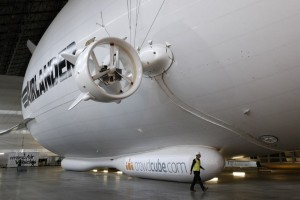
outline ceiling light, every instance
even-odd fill
[[[245,172],[233,172],[233,176],[238,177],[245,177]]]
[[[22,111],[16,110],[0,110],[0,114],[3,115],[22,115]]]
[[[245,157],[242,155],[238,156],[235,156],[231,158],[233,159],[241,159]]]

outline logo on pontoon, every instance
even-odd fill
[[[128,162],[126,162],[126,170],[134,170],[133,165],[133,161],[132,163],[130,158]]]
[[[125,164],[126,170],[130,171],[141,172],[147,172],[166,173],[175,173],[177,174],[188,173],[187,169],[186,164],[185,162],[167,161],[168,162],[161,161],[158,159],[154,161],[150,160],[150,159],[147,161],[137,161],[133,162],[130,158]]]

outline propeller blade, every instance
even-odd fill
[[[100,66],[98,61],[94,52],[94,50],[91,51],[91,56],[96,65],[96,71],[100,71],[101,70],[101,66]]]
[[[114,62],[114,54],[115,48],[114,50],[114,45],[112,42],[110,45],[110,60],[109,65],[112,66],[113,66]]]
[[[92,77],[93,80],[96,80],[100,78],[108,73],[109,73],[110,70],[106,70],[106,71],[101,72],[94,75]]]
[[[124,75],[120,73],[116,70],[115,72],[119,75],[125,80],[131,84],[133,84],[133,82],[129,77],[125,76]]]
[[[114,64],[115,68],[119,68],[119,51],[118,48],[115,52],[116,56],[115,54],[115,63]]]

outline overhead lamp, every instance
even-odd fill
[[[238,155],[240,156],[235,156],[231,158],[233,159],[241,159],[245,157],[242,155]]]
[[[233,172],[233,176],[238,177],[245,177],[245,172]]]
[[[0,114],[3,115],[22,115],[22,111],[16,110],[0,110]]]

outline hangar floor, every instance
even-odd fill
[[[255,170],[248,170],[245,177],[232,177],[232,170],[225,170],[219,177],[218,182],[207,182],[206,184],[209,188],[204,194],[198,185],[197,192],[189,192],[189,183],[181,183],[140,179],[114,173],[92,172],[75,172],[65,171],[58,167],[35,167],[33,168],[28,168],[27,172],[17,172],[15,168],[4,168],[0,169],[0,189],[1,199],[14,200],[62,200],[71,199],[73,200],[94,199],[124,200],[129,199],[153,199],[165,200],[184,199],[216,199],[220,200],[225,199],[242,199],[246,200],[251,199],[290,199],[288,200],[300,199],[300,171],[272,171],[258,172]]]

